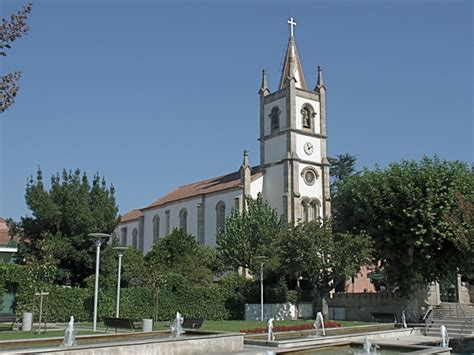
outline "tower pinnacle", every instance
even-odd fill
[[[316,86],[314,90],[316,91],[320,91],[321,87],[322,88],[326,89],[325,88],[323,77],[322,68],[323,67],[319,66],[318,67],[317,71],[318,69],[317,81]]]
[[[262,76],[261,87],[259,91],[259,94],[265,96],[269,94],[270,92],[268,85],[267,79],[266,70],[262,70]]]

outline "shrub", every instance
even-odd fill
[[[276,325],[272,328],[274,332],[290,331],[294,331],[309,330],[314,329],[313,324],[309,323],[301,323],[303,324],[289,325]],[[259,327],[257,328],[240,330],[241,333],[267,333],[267,327]],[[330,328],[339,327],[342,325],[338,322],[334,321],[324,321],[324,328]]]

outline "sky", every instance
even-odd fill
[[[251,165],[259,165],[259,90],[262,69],[267,69],[270,91],[276,91],[289,35],[287,20],[291,15],[296,20],[295,39],[308,85],[314,88],[318,64],[323,67],[327,96],[328,156],[347,153],[357,156],[357,169],[389,166],[391,162],[437,155],[443,159],[473,163],[473,6],[471,1],[455,0],[252,1],[40,0],[33,0],[33,9],[28,21],[32,31],[14,43],[7,57],[0,58],[0,74],[22,69],[21,90],[14,106],[0,116],[0,216],[17,219],[30,214],[24,199],[27,178],[41,167],[45,180],[64,169],[80,169],[90,175],[98,173],[115,186],[120,213],[145,206],[176,187],[239,170],[243,150],[248,148]],[[25,4],[20,1],[0,0],[0,16],[5,17]]]

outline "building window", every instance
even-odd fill
[[[124,246],[128,245],[127,244],[127,227],[123,227],[122,229],[121,227],[121,244]]]
[[[160,227],[160,219],[158,215],[155,215],[153,218],[153,243],[154,243],[159,239]]]
[[[301,203],[301,221],[304,222],[308,222],[312,221],[317,220],[321,217],[320,214],[320,203],[318,199],[315,199],[309,200],[309,198],[304,198]]]
[[[186,209],[182,209],[179,213],[179,228],[181,229],[185,232],[187,232],[187,218],[188,214]]]
[[[318,178],[319,176],[318,172],[312,167],[305,167],[301,173],[301,177],[302,176],[305,183],[310,186],[314,184]]]
[[[222,232],[225,228],[225,213],[226,207],[224,202],[223,201],[219,201],[216,206],[216,232],[219,232],[219,230],[222,230]]]
[[[169,235],[170,233],[170,212],[171,211],[167,210],[165,212],[166,222],[165,220],[166,226],[166,235]]]
[[[134,228],[132,231],[132,246],[137,249],[138,249],[138,232],[137,228]]]
[[[143,232],[141,229],[140,232],[138,236],[138,249],[142,252],[144,252],[144,237]]]
[[[279,129],[279,119],[281,112],[277,105],[274,107],[273,107],[270,114],[269,115],[271,122],[271,132],[273,132]]]
[[[313,119],[316,115],[312,106],[308,104],[304,104],[300,112],[301,112],[302,124],[303,128],[311,129],[312,125]]]

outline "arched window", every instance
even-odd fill
[[[122,227],[121,230],[121,244],[124,246],[128,245],[127,244],[127,227]]]
[[[132,231],[132,246],[136,248],[137,250],[138,248],[138,232],[137,228],[134,228]]]
[[[216,232],[218,232],[220,230],[224,230],[225,228],[225,213],[226,207],[224,202],[223,201],[219,201],[216,206]]]
[[[142,252],[144,252],[144,236],[142,232],[140,232],[138,236],[138,249]]]
[[[269,115],[271,122],[271,132],[273,132],[279,129],[279,119],[281,112],[277,105],[274,107],[273,107],[270,114]]]
[[[304,198],[301,202],[301,221],[304,222],[308,222],[312,221],[317,220],[321,217],[320,213],[320,209],[321,205],[318,199],[315,198],[311,200],[308,199],[310,198]]]
[[[301,221],[304,222],[308,222],[310,221],[310,217],[309,204],[310,206],[309,200],[305,198],[305,199],[302,200],[301,205]]]
[[[179,225],[180,229],[181,229],[185,232],[187,232],[187,218],[188,214],[186,209],[182,209],[179,213]]]
[[[318,199],[314,199],[311,201],[310,208],[310,219],[308,220],[316,220],[320,219],[321,215],[320,214],[320,203]]]
[[[304,104],[301,110],[302,127],[307,129],[311,129],[312,125],[313,119],[316,115],[312,106],[308,104]]]
[[[160,234],[160,219],[158,215],[155,215],[153,218],[153,240],[154,244],[159,238]]]

